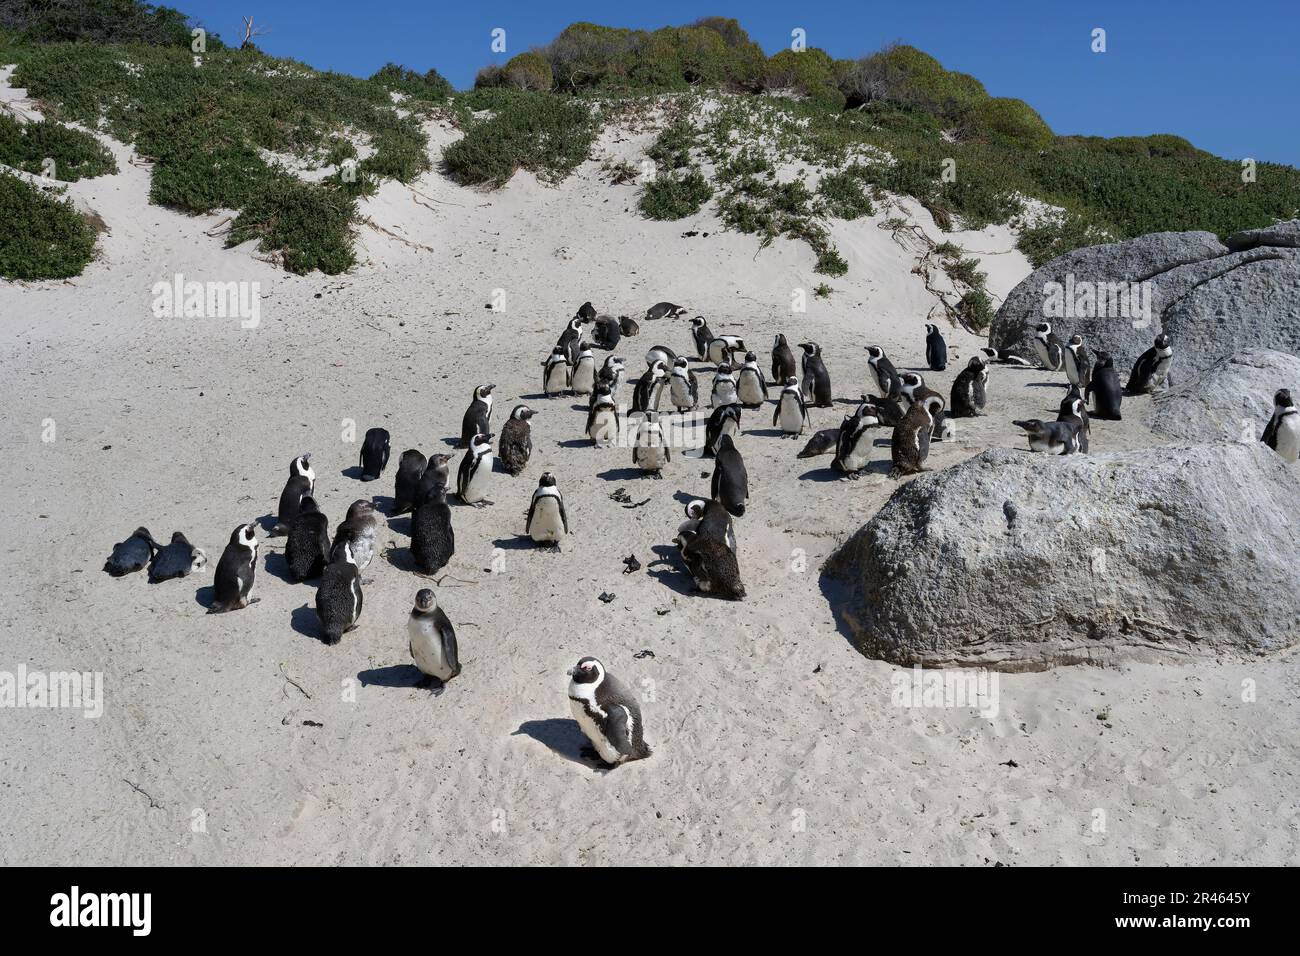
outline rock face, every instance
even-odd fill
[[[1135,452],[1057,457],[995,448],[945,471],[923,475],[898,490],[876,516],[827,560],[827,589],[838,616],[864,654],[900,664],[984,666],[1007,670],[1035,670],[1066,663],[1101,663],[1124,659],[1171,660],[1225,652],[1252,654],[1282,649],[1300,640],[1300,535],[1300,482],[1271,450],[1257,442],[1166,446]]]
[[[1300,356],[1260,349],[1241,352],[1217,363],[1197,377],[1155,396],[1150,426],[1153,431],[1177,440],[1193,442],[1244,441],[1250,436],[1261,436],[1272,414],[1274,393],[1280,388],[1290,388],[1293,395],[1300,395]]]
[[[1160,331],[1170,335],[1175,349],[1174,367],[1183,378],[1245,348],[1265,348],[1300,353],[1300,219],[1234,235],[1226,246],[1206,232],[1157,233],[1122,242],[1075,250],[1045,264],[1014,288],[1000,308],[990,330],[990,345],[1029,356],[1035,325],[1047,319],[1064,342],[1074,332],[1082,335],[1091,351],[1108,350],[1114,355],[1117,367],[1127,371]],[[1150,308],[1124,308],[1132,292],[1138,305]]]

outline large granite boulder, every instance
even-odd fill
[[[1300,481],[1270,449],[1258,442],[1163,446],[1134,452],[1057,457],[996,448],[944,471],[922,475],[898,490],[876,516],[828,559],[826,591],[842,624],[865,654],[900,664],[984,666],[1008,670],[1037,670],[1060,664],[1130,659],[1181,660],[1222,653],[1251,654],[1279,650],[1300,641],[1300,534]]]
[[[1280,388],[1290,388],[1293,395],[1300,396],[1300,356],[1258,348],[1241,352],[1222,360],[1200,375],[1154,396],[1150,427],[1157,433],[1177,440],[1193,442],[1238,441],[1261,436],[1272,414],[1274,393]]]
[[[1178,380],[1191,372],[1205,370],[1224,357],[1249,347],[1300,352],[1300,219],[1234,235],[1226,246],[1206,232],[1156,233],[1121,242],[1074,250],[1040,267],[1011,291],[989,329],[991,346],[1032,356],[1030,342],[1037,324],[1046,318],[1063,340],[1078,332],[1092,351],[1109,350],[1125,372],[1161,331],[1172,336]]]

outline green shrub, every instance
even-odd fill
[[[1107,241],[1105,234],[1096,226],[1078,214],[1068,214],[1059,218],[1047,218],[1035,224],[1021,229],[1016,245],[1036,269],[1055,258],[1073,250]]]
[[[857,176],[847,172],[830,174],[823,177],[819,183],[818,192],[824,203],[828,214],[842,219],[851,220],[870,215],[874,212],[871,201],[866,195]]]
[[[14,30],[27,40],[35,42],[59,42],[76,41],[100,43],[130,43],[190,47],[192,21],[178,10],[126,0],[8,0],[0,17],[0,26]],[[217,34],[208,34],[206,41],[210,50],[222,48]]]
[[[801,95],[834,109],[840,109],[845,104],[845,96],[837,87],[833,61],[824,51],[812,48],[799,51],[784,48],[768,60],[764,76],[764,86],[766,90],[793,89]]]
[[[554,81],[551,65],[544,55],[538,51],[529,51],[517,55],[502,66],[490,66],[479,71],[475,81],[475,88],[503,87],[541,92],[547,92],[552,88]]]
[[[544,180],[561,181],[588,157],[598,126],[586,103],[530,92],[513,92],[504,95],[494,116],[490,119],[472,124],[464,137],[447,148],[442,155],[448,172],[463,184],[503,185],[520,168],[529,170]]]
[[[987,278],[986,274],[979,270],[979,260],[972,258],[962,258],[954,261],[950,260],[944,262],[943,267],[950,279],[974,288],[983,287]]]
[[[712,196],[712,188],[698,169],[691,169],[684,174],[676,173],[661,173],[644,188],[639,204],[640,211],[648,218],[658,220],[678,220],[697,213]]]
[[[1037,112],[1021,100],[1005,98],[989,98],[976,103],[967,114],[963,129],[968,137],[1030,149],[1037,149],[1050,145],[1055,138],[1050,128]]]
[[[96,234],[68,200],[51,197],[13,174],[0,173],[0,221],[5,225],[0,231],[0,276],[13,280],[61,279],[79,275],[93,256]]]
[[[962,116],[977,103],[987,97],[987,92],[978,80],[968,75],[946,70],[936,59],[913,47],[905,45],[893,45],[863,59],[842,73],[841,88],[849,105],[854,106],[878,101],[921,110],[950,119]]]
[[[647,156],[653,160],[659,168],[669,170],[685,168],[692,164],[691,149],[695,146],[696,140],[694,131],[688,121],[676,120],[663,128],[657,135],[647,152]]]
[[[974,288],[964,294],[956,307],[958,315],[968,327],[978,332],[986,330],[992,321],[994,314],[991,301],[986,291],[982,288]]]
[[[835,277],[844,275],[848,270],[848,264],[834,247],[820,251],[814,271],[818,273]]]
[[[68,182],[116,172],[118,167],[112,155],[94,136],[53,121],[21,123],[8,115],[0,113],[0,163],[35,174],[43,174],[47,158],[54,160],[54,178]]]
[[[355,261],[351,241],[351,224],[356,215],[355,200],[330,186],[306,183],[280,173],[259,183],[238,215],[226,240],[229,247],[257,237],[260,251],[280,254],[285,268],[301,275],[316,269],[328,274],[337,274],[349,268]]]
[[[453,92],[451,84],[435,68],[421,74],[397,64],[389,63],[372,75],[371,80],[392,92],[397,92],[414,99],[434,103],[443,103]]]

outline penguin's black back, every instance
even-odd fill
[[[295,581],[301,581],[320,574],[325,565],[330,549],[329,524],[327,517],[319,511],[298,514],[290,524],[285,551],[290,577]]]
[[[357,581],[359,575],[356,567],[345,561],[330,563],[324,570],[316,595],[316,608],[326,643],[333,644],[338,643],[344,631],[354,624],[356,619],[353,614],[354,596],[356,605],[356,617],[360,616],[361,594]]]
[[[390,451],[390,436],[386,429],[376,427],[368,430],[364,439],[360,457],[360,464],[363,480],[372,480],[380,477],[389,459]]]
[[[444,495],[435,495],[428,499],[417,508],[412,520],[411,535],[411,552],[417,566],[422,573],[432,574],[442,569],[454,555],[455,545],[451,511]]]

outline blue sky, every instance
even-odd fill
[[[318,68],[368,76],[389,60],[422,71],[434,66],[458,88],[469,87],[479,67],[549,41],[569,23],[582,20],[636,29],[685,24],[706,15],[735,17],[769,54],[789,44],[792,28],[804,28],[810,43],[837,57],[856,57],[897,39],[925,50],[948,67],[975,75],[993,95],[1022,98],[1037,109],[1057,133],[1113,136],[1170,132],[1218,155],[1300,164],[1300,0],[1251,0],[1235,3],[1205,0],[984,0],[849,0],[815,3],[658,0],[640,5],[550,0],[445,3],[440,0],[260,0],[246,5],[271,31],[257,42],[267,53],[295,58]],[[241,12],[226,0],[170,0],[230,42],[242,35]],[[507,54],[491,53],[492,29],[506,29]],[[1106,30],[1106,53],[1091,52],[1091,33],[1097,26]]]

